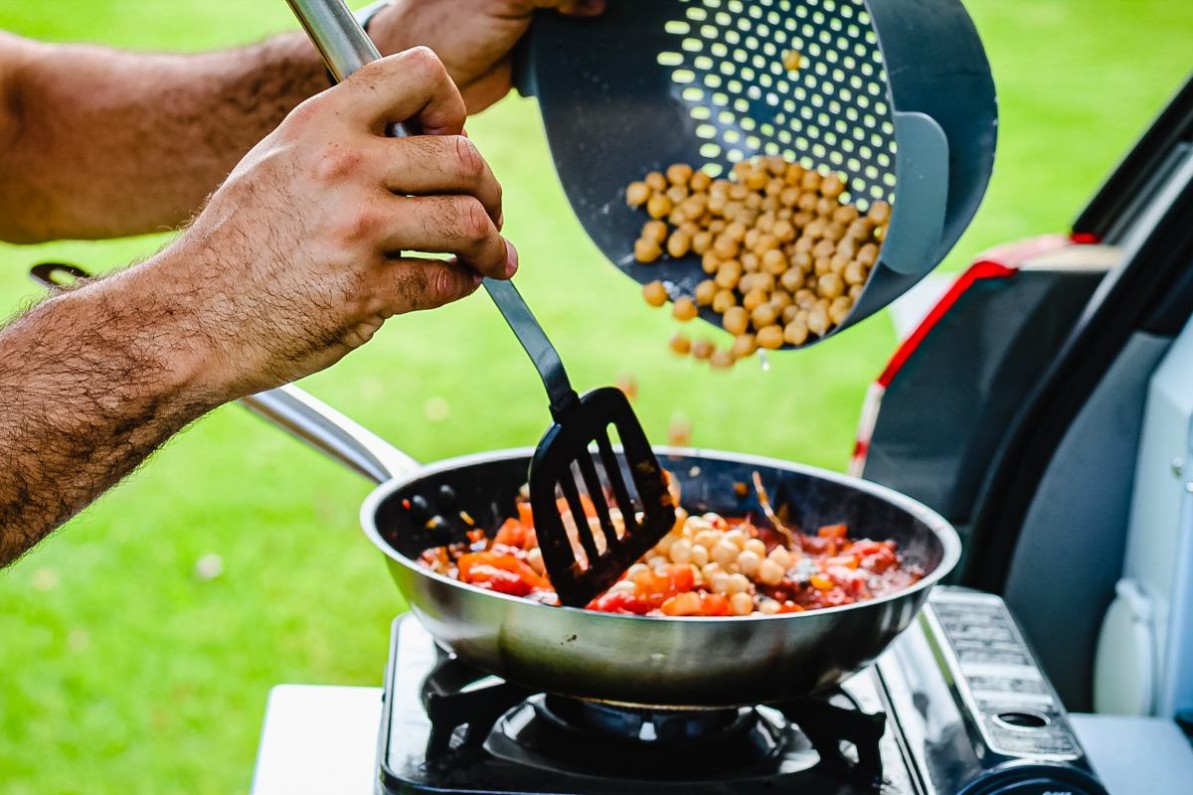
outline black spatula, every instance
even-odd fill
[[[485,279],[484,286],[536,366],[548,392],[554,423],[537,447],[529,472],[530,496],[536,532],[548,575],[563,605],[582,606],[614,583],[629,566],[663,537],[675,523],[675,507],[662,470],[626,397],[618,388],[600,388],[580,397],[571,386],[557,352],[512,283]],[[342,0],[287,0],[337,80],[341,80],[380,55]],[[611,430],[624,448],[620,456],[614,451]],[[390,131],[398,137],[408,134],[398,126]],[[590,521],[585,495],[594,515]]]

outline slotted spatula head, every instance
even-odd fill
[[[673,498],[667,488],[666,477],[625,395],[618,388],[606,387],[589,392],[558,414],[556,422],[541,440],[529,468],[530,498],[538,542],[550,580],[563,605],[582,607],[614,583],[624,571],[664,537],[674,526],[676,514]],[[614,437],[621,442],[622,455],[614,451]]]

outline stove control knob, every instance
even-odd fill
[[[962,790],[958,795],[1107,795],[1106,790],[1088,774],[1075,767],[1051,767],[1044,765],[1006,767],[994,770]]]

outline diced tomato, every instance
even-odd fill
[[[506,520],[494,537],[493,544],[503,544],[514,547],[524,548],[527,534],[525,525],[517,519],[510,518]]]
[[[884,573],[897,565],[898,560],[893,541],[879,542],[864,540],[854,543],[849,551],[859,557],[861,567],[876,573]]]
[[[850,554],[829,558],[825,562],[825,566],[839,566],[851,569],[857,569],[859,566],[859,560],[855,555]]]
[[[514,596],[525,596],[533,590],[532,586],[516,573],[484,564],[473,564],[469,570],[469,576],[462,579],[474,585]]]
[[[533,514],[529,502],[519,500],[517,503],[518,519],[524,527],[531,528],[534,526]]]
[[[636,594],[623,591],[608,592],[598,597],[587,605],[586,609],[597,611],[613,613],[622,613],[644,615],[654,609],[656,605],[646,600],[639,598]]]
[[[726,616],[730,615],[731,611],[729,600],[725,594],[715,593],[703,593],[701,597],[702,601],[702,606],[701,615],[708,616]]]
[[[792,601],[786,601],[781,603],[777,613],[780,614],[802,612],[806,609],[804,607]]]
[[[694,573],[689,565],[671,564],[657,570],[649,569],[637,573],[633,578],[638,593],[646,598],[656,597],[661,601],[682,592],[693,590],[695,585]]]
[[[538,588],[550,588],[549,582],[535,571],[530,565],[511,554],[486,551],[461,555],[457,562],[461,580],[474,584],[481,584],[474,581],[474,569],[479,566],[483,566],[508,572],[518,577],[528,586],[528,590]]]

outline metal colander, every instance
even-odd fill
[[[607,15],[591,21],[544,14],[536,21],[519,77],[520,89],[538,98],[555,164],[569,200],[591,238],[615,265],[641,283],[663,279],[673,298],[691,293],[705,276],[695,255],[643,266],[633,259],[633,244],[646,217],[625,205],[625,186],[649,172],[682,161],[719,176],[741,160],[764,154],[781,155],[825,174],[836,172],[848,187],[843,197],[864,211],[878,198],[892,203],[893,213],[879,260],[851,314],[827,337],[888,305],[937,265],[956,241],[976,211],[992,170],[998,113],[989,66],[973,24],[958,0],[610,0]],[[783,56],[798,52],[800,68],[789,69]],[[720,317],[706,309],[703,318],[719,326]]]

